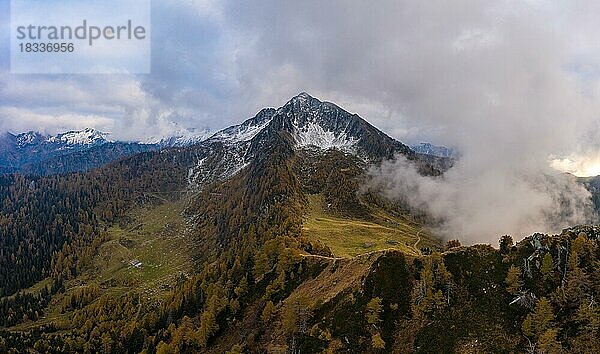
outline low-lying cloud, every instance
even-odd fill
[[[590,193],[572,176],[550,168],[515,170],[508,171],[501,168],[495,168],[492,162],[487,168],[477,173],[467,165],[459,162],[441,177],[422,176],[418,173],[416,167],[402,156],[397,156],[395,160],[385,162],[369,171],[370,177],[369,186],[382,192],[389,198],[402,203],[416,213],[428,215],[436,233],[448,239],[458,239],[466,243],[486,242],[494,244],[502,234],[509,234],[518,239],[536,232],[557,232],[564,228],[594,220],[595,216]]]

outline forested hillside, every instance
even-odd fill
[[[462,246],[459,241],[441,242],[427,227],[427,215],[411,215],[406,208],[369,189],[366,168],[392,154],[406,152],[423,173],[435,176],[442,172],[388,137],[368,151],[336,140],[337,147],[323,149],[313,145],[299,146],[297,137],[305,131],[289,124],[305,119],[314,131],[312,116],[332,113],[354,143],[354,136],[372,139],[379,136],[356,117],[336,113],[333,107],[303,98],[276,112],[270,121],[258,116],[249,121],[263,128],[247,140],[210,141],[203,145],[138,154],[87,173],[31,178],[20,175],[1,175],[0,192],[3,204],[0,216],[0,271],[2,290],[0,305],[0,352],[134,352],[157,353],[198,352],[219,353],[422,352],[599,352],[600,278],[596,270],[600,265],[599,228],[590,226],[575,227],[553,236],[537,234],[515,244],[510,236],[501,237],[498,250],[490,245]],[[222,159],[237,155],[240,167]],[[198,175],[212,170],[211,179]]]

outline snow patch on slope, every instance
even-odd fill
[[[298,147],[303,147],[312,146],[320,148],[324,150],[335,148],[342,150],[351,150],[358,142],[360,140],[353,137],[349,137],[345,132],[341,134],[331,131],[326,131],[318,124],[311,122],[302,127],[297,127],[294,136]]]
[[[163,138],[156,143],[162,146],[181,147],[194,145],[199,143],[205,140],[212,135],[208,129],[199,131],[194,129],[185,129],[174,133],[171,137]]]
[[[267,127],[271,120],[267,120],[255,125],[244,125],[244,124],[231,127],[221,131],[214,135],[211,139],[221,140],[230,143],[234,143],[247,141],[251,140],[259,133],[265,128]]]
[[[188,182],[196,187],[201,187],[215,181],[223,181],[237,173],[249,164],[249,161],[246,161],[246,152],[241,143],[237,145],[230,145],[219,153],[211,150],[207,151],[203,157],[199,159],[195,166],[188,171]],[[216,159],[219,161],[215,161],[215,154],[223,154]]]
[[[163,147],[183,147],[198,144],[210,137],[212,133],[209,129],[200,129],[184,127],[176,122],[170,122],[169,125],[163,134],[156,136],[151,136],[139,142],[143,144],[156,145]]]

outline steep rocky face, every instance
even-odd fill
[[[336,148],[343,151],[352,153],[366,160],[378,160],[392,158],[394,154],[399,153],[406,155],[410,158],[414,157],[414,153],[405,145],[395,140],[383,133],[356,114],[352,114],[329,102],[323,102],[305,93],[301,93],[277,111],[278,115],[283,116],[285,121],[283,128],[288,130],[295,140],[297,148],[311,146],[326,150],[332,148]]]
[[[335,149],[347,154],[353,155],[368,164],[392,158],[397,154],[402,154],[410,160],[415,160],[420,166],[423,173],[440,174],[426,159],[422,159],[407,146],[383,133],[356,114],[352,114],[332,103],[321,101],[305,93],[301,93],[278,109],[270,108],[263,109],[255,116],[238,125],[222,130],[195,147],[198,158],[197,164],[189,170],[189,181],[197,186],[201,186],[212,181],[225,179],[239,171],[257,157],[267,152],[273,140],[284,137],[289,140],[295,150],[310,149],[325,151]]]

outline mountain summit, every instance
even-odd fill
[[[372,159],[391,158],[396,153],[411,154],[410,148],[401,143],[396,141],[374,127],[356,114],[352,114],[332,103],[319,100],[305,93],[301,93],[293,98],[276,112],[288,123],[283,126],[293,137],[297,147],[314,147],[325,149],[335,148],[347,152],[355,153],[363,158]]]
[[[67,148],[75,146],[80,146],[101,145],[105,143],[110,142],[107,138],[110,133],[105,133],[91,128],[87,128],[80,131],[71,131],[47,138],[47,142],[59,144]]]
[[[270,108],[263,109],[254,117],[247,120],[241,124],[222,130],[207,141],[220,141],[228,143],[234,143],[251,140],[263,130],[285,131],[291,135],[296,148],[312,147],[324,150],[335,149],[355,154],[365,159],[374,159],[391,158],[394,153],[413,154],[410,148],[383,133],[356,114],[352,114],[332,103],[320,100],[302,92],[278,109]]]
[[[397,154],[402,154],[411,160],[419,160],[419,156],[407,146],[383,133],[356,114],[352,114],[332,103],[319,100],[304,92],[294,97],[280,108],[264,108],[253,117],[240,124],[222,130],[194,147],[198,155],[198,164],[190,170],[190,179],[200,185],[210,181],[221,180],[232,175],[250,163],[255,157],[266,153],[274,139],[287,139],[291,149],[298,150],[306,149],[323,151],[334,150],[355,156],[365,163],[372,163],[392,158]],[[423,172],[437,174],[436,170],[423,160]]]

